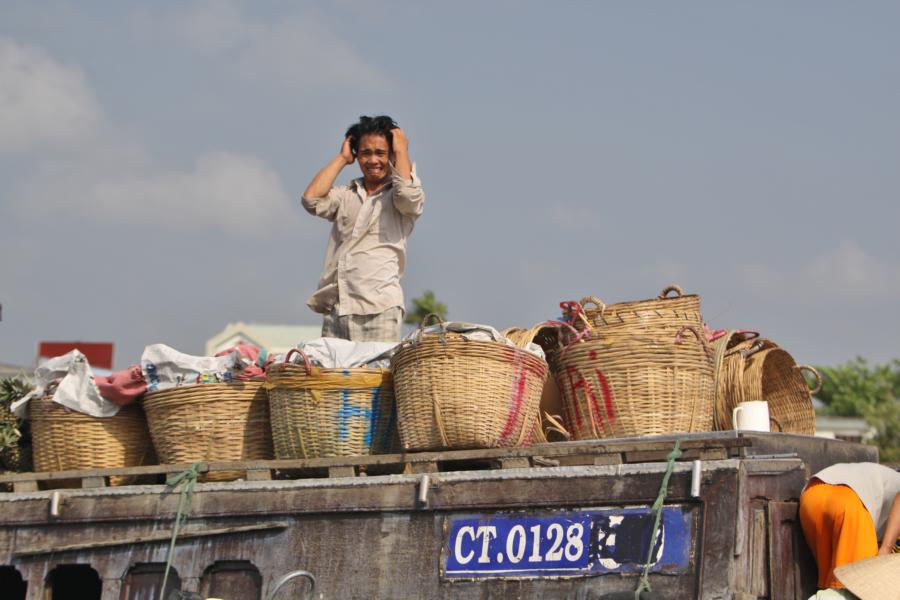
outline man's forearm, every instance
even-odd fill
[[[307,198],[322,198],[326,196],[331,189],[336,179],[342,170],[348,163],[340,154],[336,156],[314,176],[304,192],[303,196]]]
[[[890,513],[886,524],[883,538],[879,548],[879,555],[889,554],[893,546],[897,541],[900,536],[900,494],[897,494],[894,499]]]
[[[394,166],[397,172],[403,180],[409,182],[411,179],[412,165],[408,153],[405,149],[395,150],[394,157],[395,161]]]

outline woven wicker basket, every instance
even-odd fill
[[[730,332],[715,342],[717,371],[716,424],[722,430],[733,428],[732,411],[742,401],[763,400],[768,401],[773,430],[789,433],[815,435],[815,413],[811,397],[821,385],[821,376],[812,366],[798,365],[789,353],[770,340],[762,338],[741,339],[734,334],[742,332]],[[811,391],[802,373],[803,369],[809,371],[818,380],[815,388]]]
[[[287,361],[268,367],[267,384],[271,415],[271,427],[276,457],[280,459],[352,456],[386,453],[398,448],[392,376],[389,369],[365,368],[326,368],[312,367],[303,351],[293,350],[287,356],[297,351],[304,359],[304,366]]]
[[[674,284],[667,287],[654,299],[627,302],[605,305],[598,297],[590,296],[581,300],[585,319],[575,318],[573,322],[576,329],[580,331],[587,327],[585,320],[594,328],[604,331],[618,331],[625,329],[636,335],[657,336],[675,336],[683,326],[703,327],[703,321],[700,309],[700,297],[696,295],[684,295],[680,287]]]
[[[268,402],[262,380],[229,382],[183,386],[146,394],[143,403],[155,449],[162,464],[192,463],[199,461],[231,461],[264,460],[273,458],[269,419]],[[242,476],[241,472],[222,471],[201,476],[201,481],[223,481],[232,480]]]
[[[673,336],[667,338],[609,334],[597,339],[588,339],[568,345],[561,351],[556,376],[563,399],[565,425],[574,440],[666,434],[680,432],[703,432],[712,430],[714,391],[712,354],[702,334],[695,328],[689,328],[693,335]]]
[[[458,334],[444,331],[439,334],[424,334],[424,327],[431,314],[423,321],[416,338],[404,342],[392,358],[400,435],[405,450],[427,450],[508,447],[530,444],[534,434],[543,384],[547,374],[547,363],[539,357],[524,350],[496,342],[469,340]]]
[[[536,420],[536,429],[532,438],[533,443],[543,443],[549,441],[548,432],[561,433],[560,423],[562,419],[563,410],[561,397],[555,377],[550,376],[545,379],[542,389],[539,407],[539,414]],[[550,355],[558,353],[557,329],[545,323],[539,323],[529,329],[511,327],[500,333],[518,347],[523,349],[531,343],[536,343],[544,348],[550,370],[554,370]],[[551,339],[545,343],[543,338],[551,335]],[[563,436],[567,435],[566,431]]]
[[[71,410],[53,401],[51,395],[30,400],[29,407],[32,435],[34,469],[36,472],[131,467],[156,463],[144,413],[138,405],[123,406],[115,416],[101,418]],[[132,483],[133,477],[112,476],[109,485],[126,485]],[[73,487],[78,485],[77,481],[55,481],[52,487]]]

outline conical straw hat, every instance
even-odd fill
[[[900,554],[890,554],[870,558],[837,567],[834,572],[838,579],[854,594],[862,600],[900,600]]]

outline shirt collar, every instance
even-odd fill
[[[367,198],[371,195],[366,190],[364,182],[364,178],[360,177],[353,180],[352,179],[352,183],[355,187],[357,194],[363,193]],[[391,188],[393,184],[392,178],[389,176],[388,180],[382,188],[377,192],[374,195],[380,194]]]

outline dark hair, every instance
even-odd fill
[[[355,157],[357,155],[360,141],[363,136],[368,134],[383,135],[387,142],[390,150],[393,151],[391,130],[398,127],[397,123],[390,117],[385,115],[372,117],[366,116],[361,116],[359,122],[352,125],[347,129],[345,136],[350,138],[351,149]]]

